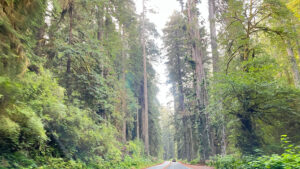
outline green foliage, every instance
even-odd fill
[[[241,160],[240,160],[237,158],[231,155],[228,155],[223,157],[219,156],[214,157],[210,163],[210,165],[214,166],[215,167],[217,168],[215,169],[236,169],[242,164]]]
[[[286,5],[294,14],[298,19],[300,19],[300,15],[299,12],[296,12],[300,10],[299,9],[300,2],[296,0],[289,0],[287,4]]]
[[[168,129],[163,134],[163,138],[170,140],[172,136],[175,144],[171,141],[164,143],[164,149],[169,151],[164,154],[166,159],[171,158],[176,156],[180,159],[186,159],[191,160],[197,157],[199,151],[203,158],[208,155],[207,137],[205,123],[204,116],[201,116],[203,106],[199,104],[196,92],[196,82],[197,76],[195,72],[196,65],[191,56],[193,52],[191,48],[196,43],[200,43],[203,60],[204,64],[208,63],[206,49],[206,36],[204,28],[200,28],[200,36],[204,39],[199,42],[192,38],[190,38],[189,32],[190,26],[187,22],[189,16],[176,11],[175,10],[163,31],[164,33],[163,41],[164,39],[164,47],[166,51],[166,59],[168,74],[168,81],[171,85],[171,92],[174,98],[174,113],[172,121],[174,124],[174,135],[167,133]]]
[[[75,157],[85,161],[97,162],[97,167],[106,168],[113,166],[121,168],[125,166],[141,166],[152,162],[144,159],[142,143],[137,141],[128,143],[126,147],[131,157],[127,157],[127,154],[123,159],[123,154],[120,149],[122,145],[116,140],[117,134],[115,127],[108,123],[102,123],[96,122],[102,119],[96,114],[89,110],[83,110],[73,106],[66,106],[63,101],[64,95],[64,91],[52,77],[51,73],[42,71],[39,75],[32,73],[26,73],[23,79],[13,81],[7,77],[1,77],[0,86],[0,92],[2,96],[0,106],[6,108],[1,110],[1,119],[2,124],[0,128],[1,153],[6,152],[20,150],[26,150],[32,153],[37,149],[42,151],[42,153],[48,156],[52,154],[56,156],[64,156],[70,158]],[[31,162],[35,164],[23,164],[24,160],[18,160],[18,158],[10,158],[9,154],[7,159],[12,166],[27,166],[44,164],[40,168],[85,168],[83,163],[71,161],[66,161],[60,158],[44,157],[39,157],[38,153],[36,158],[37,162]],[[18,161],[10,161],[15,159]]]
[[[212,160],[211,165],[212,165],[216,167],[216,169],[299,169],[300,167],[300,150],[298,145],[298,147],[292,144],[291,144],[286,135],[283,135],[281,139],[281,144],[285,151],[284,153],[280,155],[276,154],[259,156],[260,157],[248,156],[244,156],[241,158],[237,157],[239,156],[228,155],[224,157],[220,156],[217,156]]]
[[[0,157],[1,157],[0,164],[0,168],[2,169],[4,169],[9,168],[7,169],[14,168],[36,168],[37,166],[36,162],[32,159],[28,158],[23,152],[17,152],[8,154],[2,154]]]
[[[199,164],[201,160],[199,159],[201,158],[197,158],[192,160],[188,163],[194,165]]]
[[[51,0],[47,1],[27,0],[0,1],[0,124],[0,144],[1,166],[12,168],[80,168],[141,168],[150,164],[155,160],[144,157],[143,144],[138,141],[129,141],[136,138],[136,112],[141,112],[142,98],[140,87],[143,72],[142,65],[142,52],[140,43],[139,22],[135,13],[134,5],[130,0],[118,1],[85,1],[81,0],[67,1]],[[155,144],[159,144],[158,105],[156,98],[157,89],[154,82],[155,73],[149,61],[149,87],[152,94],[149,97],[150,122],[149,127],[154,129],[150,132],[151,155],[157,155],[158,151]],[[149,42],[147,48],[149,55],[154,56],[158,54],[157,46],[149,38],[158,35],[153,24],[147,22],[147,27]],[[125,120],[127,142],[121,142],[121,129]],[[118,24],[122,30],[117,29]]]
[[[37,157],[33,159],[31,158],[23,152],[19,152],[4,154],[0,155],[0,168],[6,169],[15,168],[25,168],[54,169],[59,169],[63,168],[72,169],[87,169],[85,168],[94,169],[119,169],[130,168],[137,169],[146,167],[154,164],[155,159],[150,159],[143,156],[143,149],[144,151],[143,145],[140,141],[134,140],[136,141],[131,141],[125,146],[130,155],[126,155],[121,159],[121,155],[115,152],[111,152],[111,156],[107,154],[105,158],[97,157],[88,161],[90,162],[83,162],[79,160],[75,161],[76,160],[68,160],[61,158],[50,157],[50,156]]]
[[[46,1],[35,0],[31,0],[25,1],[1,1],[0,4],[1,11],[0,12],[0,59],[1,57],[0,66],[0,75],[9,75],[13,76],[24,73],[27,67],[28,63],[28,58],[34,56],[33,51],[36,42],[34,38],[33,38],[40,27],[42,25],[46,7]]]
[[[30,149],[39,147],[43,145],[47,139],[46,133],[42,120],[39,115],[40,107],[34,107],[42,101],[43,96],[47,98],[53,94],[49,91],[43,90],[43,88],[38,89],[36,88],[39,84],[39,82],[44,84],[42,77],[37,80],[37,76],[29,74],[28,79],[24,79],[19,81],[15,79],[14,80],[7,77],[1,77],[0,86],[0,92],[3,96],[0,103],[1,113],[0,120],[6,125],[2,125],[0,130],[1,140],[1,150],[3,151],[23,149]],[[37,83],[33,83],[35,79]]]
[[[235,143],[235,146],[244,154],[256,154],[255,149],[260,148],[269,149],[263,143],[269,142],[269,144],[274,144],[273,140],[278,140],[280,136],[285,133],[275,132],[281,128],[289,128],[290,133],[288,134],[293,136],[295,141],[297,137],[294,132],[296,132],[298,125],[292,127],[294,123],[298,123],[300,117],[295,114],[299,111],[300,105],[298,104],[299,96],[299,90],[288,86],[287,84],[276,77],[279,71],[276,67],[276,63],[267,57],[263,57],[259,58],[255,58],[245,62],[242,62],[242,67],[246,71],[237,70],[228,74],[215,77],[217,83],[211,91],[212,93],[211,106],[207,109],[214,115],[213,121],[211,122],[219,123],[221,113],[232,121],[226,126],[234,130],[230,137],[231,141]],[[273,132],[277,134],[272,136],[267,134],[267,132]],[[217,98],[223,98],[222,103]],[[272,131],[270,130],[269,126],[272,126]],[[284,117],[282,114],[284,111]]]

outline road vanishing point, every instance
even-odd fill
[[[166,161],[165,162],[159,165],[148,168],[146,169],[192,169],[190,168],[189,168],[183,165],[178,162],[174,162]]]

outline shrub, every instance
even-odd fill
[[[285,149],[284,153],[280,155],[276,154],[270,155],[263,155],[258,157],[250,156],[246,156],[239,158],[232,155],[228,155],[223,157],[219,156],[217,156],[211,161],[211,165],[215,166],[216,169],[300,169],[300,148],[289,143],[288,139],[286,135],[283,135],[281,139],[282,143],[282,147]]]

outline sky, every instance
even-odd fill
[[[147,9],[152,9],[156,12],[154,13],[147,13],[147,18],[156,25],[156,27],[161,36],[163,35],[162,31],[164,28],[169,19],[169,18],[175,10],[180,11],[181,9],[179,2],[176,0],[146,0],[146,3]],[[161,58],[158,62],[154,63],[153,64],[157,74],[157,79],[158,83],[157,83],[159,90],[157,97],[159,101],[162,106],[167,107],[173,108],[173,97],[170,92],[170,84],[166,84],[167,78],[168,80],[165,62],[166,60],[164,59],[165,54],[164,50],[162,50]],[[198,7],[201,14],[201,17],[206,21],[205,23],[208,31],[207,23],[208,13],[208,5],[207,0],[202,0],[201,5],[200,3]],[[141,14],[142,10],[142,1],[144,0],[134,0],[137,9],[137,13]],[[157,39],[157,43],[160,49],[164,49],[163,48],[163,43],[161,39]]]

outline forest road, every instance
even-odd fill
[[[189,169],[191,168],[186,167],[183,165],[177,162],[175,162],[165,161],[164,163],[159,165],[148,168],[146,169]]]

